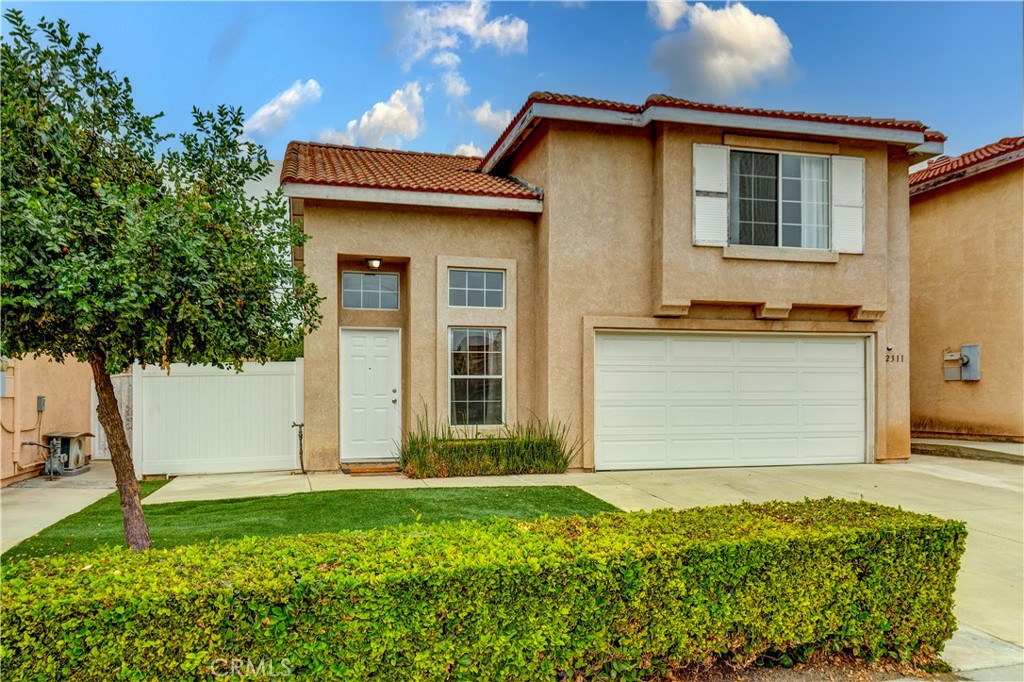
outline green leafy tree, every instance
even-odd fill
[[[320,323],[316,288],[290,263],[291,250],[305,241],[298,226],[291,223],[280,191],[253,198],[245,192],[245,183],[264,177],[272,170],[264,149],[242,137],[242,110],[223,106],[215,112],[193,111],[194,128],[171,142],[156,130],[156,117],[137,112],[129,82],[100,67],[101,48],[83,34],[73,35],[64,21],[27,25],[21,13],[10,9],[3,14],[9,29],[2,46],[0,212],[4,245],[0,262],[0,342],[6,355],[46,354],[58,360],[70,356],[90,364],[97,389],[99,420],[108,437],[129,547],[141,549],[151,546],[130,452],[110,379],[136,362],[169,368],[171,362],[202,363],[238,368],[244,360],[268,361],[287,341],[303,335]],[[172,151],[157,154],[166,143]]]

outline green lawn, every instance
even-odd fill
[[[527,519],[542,516],[591,515],[616,508],[574,487],[538,486],[534,487],[445,488],[385,490],[357,490],[305,493],[280,496],[162,504],[144,507],[155,548],[164,548],[218,539],[224,540],[249,536],[272,536],[327,532],[349,529],[369,529],[414,522],[429,523],[500,516]],[[117,493],[112,494],[17,545],[2,556],[5,563],[15,559],[57,553],[86,551],[104,544],[123,545],[123,530]],[[164,482],[142,484],[144,497],[158,489]]]

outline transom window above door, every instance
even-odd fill
[[[500,308],[504,308],[504,272],[500,270],[449,269],[448,281],[449,307]]]
[[[397,273],[344,272],[342,276],[342,307],[348,309],[387,310],[399,310],[399,277]]]
[[[830,182],[829,157],[731,150],[729,161],[729,244],[829,249]]]

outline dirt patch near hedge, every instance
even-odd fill
[[[739,669],[720,663],[710,667],[680,669],[657,682],[886,682],[915,678],[932,682],[954,682],[964,679],[952,673],[930,673],[912,664],[880,663],[870,663],[849,655],[822,655],[805,664],[798,664],[791,668],[780,668],[750,667]]]

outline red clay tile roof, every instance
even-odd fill
[[[286,150],[280,178],[281,183],[313,184],[346,187],[354,187],[532,199],[541,198],[538,192],[514,178],[487,174],[479,172],[480,158],[301,142],[290,142]]]
[[[485,156],[481,168],[488,162],[533,104],[542,103],[617,111],[638,114],[654,106],[670,107],[724,113],[820,122],[914,131],[924,133],[925,141],[941,142],[946,140],[946,136],[938,131],[930,130],[923,124],[917,121],[862,117],[793,111],[771,110],[700,103],[664,95],[651,95],[643,105],[639,105],[547,92],[534,92]]]
[[[533,92],[528,99],[527,105],[537,102],[575,106],[597,109],[604,109],[637,113],[643,108],[637,105],[572,95],[544,92]]]
[[[661,106],[713,112],[810,121],[908,130],[925,133],[928,127],[917,121],[837,115],[796,111],[770,110],[764,109],[728,106],[700,103],[664,95],[653,95],[645,101],[644,109],[654,106]],[[944,140],[946,137],[936,131],[932,131]]]
[[[541,196],[539,191],[516,179],[481,171],[533,104],[543,103],[636,114],[656,106],[745,115],[906,130],[923,133],[926,141],[945,141],[945,136],[916,121],[773,110],[705,104],[663,95],[652,95],[641,105],[547,92],[533,92],[483,160],[469,157],[300,142],[290,142],[286,152],[280,178],[281,183],[292,183],[519,198],[536,199]]]
[[[966,169],[977,164],[1009,154],[1015,151],[1024,151],[1024,136],[1003,138],[999,141],[965,153],[956,157],[942,156],[929,161],[927,167],[910,175],[909,182],[911,187],[942,178]]]

